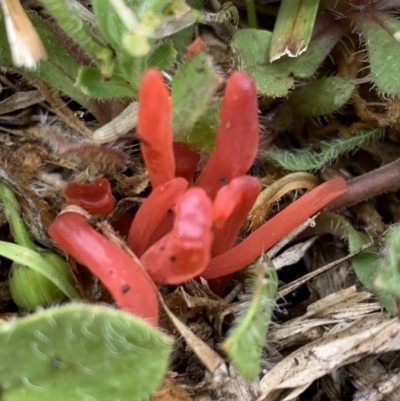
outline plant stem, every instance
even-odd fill
[[[257,29],[258,27],[256,12],[254,4],[254,0],[246,0],[245,2],[246,4],[247,18],[250,29],[251,28]]]
[[[0,181],[0,198],[4,205],[4,211],[12,232],[15,238],[16,243],[32,250],[38,249],[30,237],[29,233],[24,224],[20,216],[19,209],[19,205],[17,200],[11,188],[6,184]]]
[[[347,182],[348,191],[329,204],[326,209],[330,211],[334,211],[349,206],[353,205],[370,198],[386,192],[392,192],[400,189],[400,159],[397,160],[384,166],[365,174],[355,178]]]

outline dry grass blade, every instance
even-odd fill
[[[284,0],[281,4],[273,34],[269,55],[271,63],[284,55],[291,57],[296,57],[306,50],[310,41],[319,4],[319,0]]]
[[[354,322],[343,327],[338,331],[334,331],[329,334],[298,349],[283,360],[264,376],[260,383],[262,396],[257,401],[289,401],[294,399],[300,394],[315,380],[347,364],[358,361],[368,355],[400,350],[400,321],[396,318],[390,318],[381,314],[376,314],[362,317]]]
[[[294,245],[287,249],[281,254],[275,258],[274,257],[273,263],[276,270],[278,270],[283,267],[292,265],[298,262],[302,259],[309,248],[313,245],[317,238],[318,237],[313,237],[306,241]]]
[[[275,202],[276,202],[284,195],[291,191],[302,189],[310,190],[314,188],[318,185],[318,181],[312,174],[300,172],[287,175],[272,184],[262,191],[251,210],[247,219],[246,226],[250,229],[254,230],[261,226],[264,222]]]
[[[188,393],[174,380],[174,375],[170,373],[167,373],[160,388],[158,390],[150,399],[150,401],[192,401],[192,399]]]
[[[274,246],[271,248],[269,250],[266,254],[268,258],[272,259],[288,244],[298,235],[303,232],[303,231],[309,227],[311,227],[315,226],[315,218],[319,215],[317,214],[301,224],[295,229],[293,230],[286,236]]]
[[[329,270],[343,262],[351,258],[361,252],[373,246],[373,243],[370,243],[363,246],[356,251],[347,255],[346,256],[326,265],[310,273],[309,273],[294,281],[281,287],[278,292],[277,299],[281,298],[287,295],[294,290],[313,278]]]
[[[386,373],[385,369],[382,367],[380,368],[384,371],[379,373],[383,376],[379,376],[374,380],[370,380],[367,383],[369,376],[365,382],[364,390],[356,392],[353,398],[354,401],[397,401],[400,396],[400,370],[396,369],[389,373]],[[363,369],[362,376],[368,376],[369,371]],[[370,360],[375,359],[369,362],[376,363],[375,358],[370,358]],[[367,368],[371,368],[371,366],[367,366]]]
[[[35,79],[33,79],[27,75],[24,75],[24,78],[39,90],[44,98],[48,102],[52,109],[68,127],[76,130],[89,139],[92,139],[92,131],[86,126],[84,122],[79,119],[75,114],[67,105],[63,100],[59,92],[55,90],[42,81]]]
[[[13,112],[13,111],[23,109],[41,102],[44,100],[44,96],[37,90],[32,91],[18,92],[4,100],[0,104],[0,115]]]
[[[299,317],[290,320],[280,325],[276,328],[272,328],[268,336],[268,342],[276,344],[276,348],[280,350],[294,345],[295,346],[321,338],[330,328],[342,323],[357,320],[362,316],[369,313],[380,310],[381,306],[377,303],[369,302],[373,295],[367,291],[357,292],[356,287],[353,286],[331,294],[309,305],[306,313]]]
[[[199,338],[184,324],[174,315],[165,303],[161,296],[159,298],[162,306],[166,313],[173,323],[176,328],[199,359],[210,373],[221,376],[227,376],[228,371],[224,361],[215,351]]]
[[[95,131],[93,134],[93,141],[97,144],[104,144],[115,140],[123,136],[136,127],[137,121],[137,108],[138,106],[136,102],[134,102],[127,107],[115,118],[111,121]]]

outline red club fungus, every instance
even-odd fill
[[[294,202],[278,214],[262,225],[261,227],[251,234],[237,246],[218,256],[212,259],[207,269],[202,275],[205,279],[212,279],[236,272],[252,263],[261,253],[266,251],[274,245],[281,239],[325,206],[332,200],[346,192],[347,188],[345,180],[340,177],[336,177],[320,185]]]
[[[213,214],[215,227],[214,228],[215,237],[212,249],[212,255],[215,256],[227,251],[232,245],[237,236],[261,189],[261,185],[257,178],[249,176],[242,176],[232,180],[230,183],[220,189],[215,197]]]
[[[119,307],[136,315],[143,318],[153,325],[158,327],[158,301],[154,286],[142,269],[130,256],[99,233],[87,223],[83,215],[73,212],[66,212],[57,217],[48,230],[50,237],[59,245],[62,250],[73,257],[80,263],[86,266],[94,275],[98,277],[110,292]]]
[[[175,208],[176,215],[173,229],[145,252],[141,259],[149,274],[155,282],[163,282],[169,284],[180,284],[202,273],[206,268],[210,259],[213,236],[212,231],[212,203],[203,189],[199,188],[191,188],[184,193],[177,202]]]
[[[157,240],[163,235],[167,233],[172,227],[172,220],[169,216],[173,207],[179,198],[184,193],[189,183],[183,178],[176,178],[155,188],[139,208],[131,225],[127,241],[127,243],[131,250],[139,257]],[[161,226],[165,227],[166,232],[159,231]],[[167,219],[167,224],[164,223]]]
[[[163,82],[161,74],[156,69],[151,69],[147,71],[142,79],[139,94],[139,101],[137,130],[141,143],[142,154],[147,168],[151,184],[155,188],[160,185],[167,182],[175,177],[175,162],[173,149],[171,123],[171,108],[169,95],[168,91]]]
[[[225,277],[247,266],[305,220],[346,191],[346,182],[341,178],[335,178],[321,185],[303,196],[267,222],[236,246],[230,249],[244,220],[260,190],[260,184],[255,177],[244,176],[255,158],[258,142],[257,96],[253,81],[243,74],[236,72],[228,79],[222,104],[220,121],[215,148],[193,188],[187,189],[192,173],[187,171],[186,178],[174,178],[182,165],[190,165],[188,170],[195,170],[198,161],[191,153],[186,164],[184,147],[172,144],[170,101],[168,91],[164,85],[160,73],[152,69],[145,74],[141,84],[139,97],[138,132],[142,142],[142,152],[154,190],[140,208],[131,226],[127,243],[141,258],[141,262],[156,283],[178,284],[200,275],[209,280],[220,278],[222,284]],[[49,229],[49,234],[60,247],[90,269],[107,287],[119,306],[149,320],[155,325],[157,321],[158,308],[157,297],[153,286],[139,264],[86,223],[84,216],[69,212],[59,216]]]
[[[107,216],[114,208],[116,201],[111,191],[111,187],[109,181],[103,178],[99,178],[88,184],[83,184],[72,182],[67,183],[63,189],[63,193],[68,205],[76,205],[81,207],[89,213],[93,215]]]
[[[193,177],[198,165],[200,158],[200,154],[190,149],[188,145],[178,142],[174,142],[173,145],[176,164],[176,168],[175,175],[178,177],[182,177],[186,179],[190,183],[192,183]]]
[[[213,199],[220,188],[234,178],[245,175],[253,163],[257,150],[259,138],[258,111],[257,94],[255,86],[252,80],[244,74],[236,72],[228,79],[222,102],[221,109],[219,126],[217,134],[215,148],[195,184],[205,189],[209,196]]]

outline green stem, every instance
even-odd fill
[[[19,205],[17,200],[12,189],[6,184],[0,181],[0,198],[4,205],[4,211],[12,232],[14,236],[16,243],[32,250],[37,250],[36,246],[32,240],[26,227],[20,215]]]
[[[254,0],[247,0],[245,1],[247,14],[248,23],[250,28],[258,29],[257,17],[255,8],[254,4]]]

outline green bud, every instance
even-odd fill
[[[141,57],[145,56],[149,53],[151,49],[151,45],[147,37],[134,33],[129,32],[122,36],[122,42],[125,49],[131,56],[136,57]]]
[[[50,280],[40,273],[24,265],[13,263],[9,275],[9,290],[12,298],[18,307],[26,309],[33,309],[39,306],[45,307],[57,301],[63,300],[67,298],[65,294],[54,284]],[[54,267],[55,273],[62,279],[73,285],[73,278],[68,266],[64,260],[56,253],[48,251],[44,251],[39,253]]]
[[[97,60],[101,61],[101,73],[102,79],[106,80],[111,78],[113,75],[115,67],[114,53],[113,52],[110,48],[103,48],[97,55]]]

